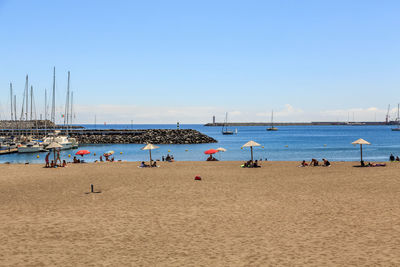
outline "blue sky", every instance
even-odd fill
[[[400,75],[400,16],[400,1],[195,1],[0,1],[0,90],[0,118],[7,118],[9,81],[13,83],[19,102],[27,73],[35,90],[37,113],[43,113],[44,89],[51,90],[53,65],[57,72],[57,112],[61,114],[65,100],[67,71],[71,70],[71,85],[74,95],[77,123],[93,122],[95,113],[99,121],[129,124],[131,120],[137,123],[202,123],[210,121],[213,114],[222,121],[225,111],[229,112],[231,121],[269,121],[270,111],[274,109],[276,121],[347,120],[348,114],[355,114],[355,120],[383,120],[388,104],[395,105],[399,102]]]

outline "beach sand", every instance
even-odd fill
[[[389,163],[387,167],[365,168],[354,168],[355,163],[334,162],[332,167],[315,167],[297,168],[298,162],[262,162],[263,167],[258,169],[242,169],[239,162],[186,162],[162,163],[160,168],[136,168],[139,164],[134,162],[126,163],[71,164],[66,168],[46,169],[41,165],[0,165],[0,265],[25,266],[82,266],[99,265],[122,266],[246,266],[311,265],[315,266],[332,265],[336,266],[353,265],[400,265],[400,163]],[[94,184],[96,190],[102,190],[97,194],[86,194],[90,189],[90,184]],[[202,176],[202,181],[193,181],[196,175]]]

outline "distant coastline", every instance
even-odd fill
[[[329,125],[344,126],[349,125],[347,126],[369,125],[377,126],[384,125],[397,125],[397,122],[393,121],[387,122],[335,122],[274,122],[273,125],[276,126],[320,126]],[[212,126],[216,127],[229,126],[270,126],[271,124],[272,123],[258,122],[233,122],[227,123],[218,122],[214,123],[208,123],[203,126]]]

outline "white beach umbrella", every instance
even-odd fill
[[[225,152],[228,151],[224,148],[220,147],[216,149],[217,151],[221,152]],[[221,160],[221,155],[220,158]]]
[[[370,145],[370,143],[369,142],[365,140],[360,138],[360,139],[357,140],[351,143],[355,145],[358,144],[360,145],[361,159],[361,161],[363,161],[362,154],[362,145]]]
[[[150,160],[150,166],[152,166],[151,150],[154,149],[160,148],[159,147],[152,144],[147,144],[147,145],[141,148],[141,150],[149,150]]]
[[[256,146],[261,146],[261,145],[253,141],[250,141],[248,142],[242,146],[242,148],[245,147],[250,147],[251,149],[251,161],[253,161],[253,147]]]
[[[55,148],[53,149],[58,148],[62,148],[63,146],[56,142],[53,142],[49,144],[46,148],[50,149]]]

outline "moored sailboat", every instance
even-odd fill
[[[397,128],[393,128],[390,130],[395,131],[400,131],[400,119],[399,106],[400,104],[398,104],[397,116],[396,120]]]
[[[227,112],[226,114],[225,121],[223,126],[222,129],[222,134],[225,135],[232,135],[233,133],[233,131],[228,130],[227,126],[228,114]]]
[[[273,111],[272,109],[271,122],[271,126],[265,130],[270,131],[277,131],[278,130],[275,126],[274,128],[273,121]]]

